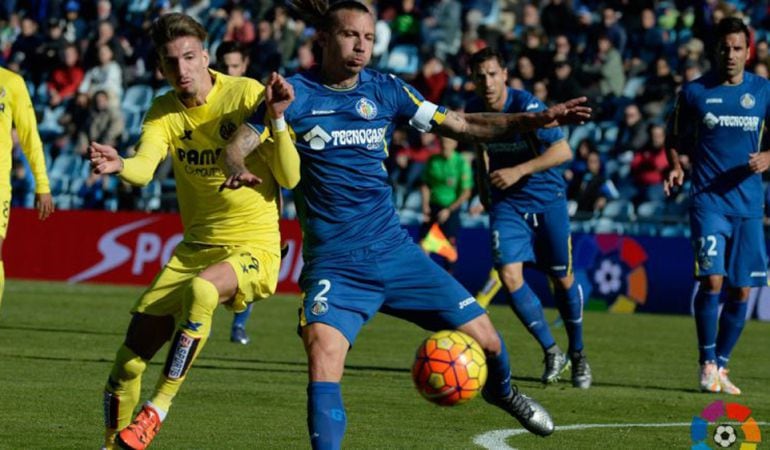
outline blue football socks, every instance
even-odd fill
[[[583,294],[578,282],[574,281],[568,290],[564,290],[557,287],[555,290],[555,301],[565,326],[569,342],[569,354],[582,351],[583,349],[583,325],[582,321],[583,301]]]
[[[329,382],[311,382],[308,386],[308,426],[312,449],[317,450],[336,450],[340,448],[346,430],[346,417],[339,383]]]
[[[702,365],[707,361],[716,361],[716,343],[719,301],[720,294],[708,292],[701,289],[696,294],[694,305],[694,312],[699,349],[699,361]]]
[[[716,347],[717,363],[719,367],[726,367],[731,353],[737,342],[744,328],[748,302],[735,300],[727,300],[723,307],[719,322],[719,331],[716,340]]]
[[[511,373],[509,358],[506,346],[502,336],[498,333],[501,344],[501,352],[497,355],[486,355],[488,371],[488,379],[484,386],[484,390],[496,398],[503,398],[508,396],[511,391],[511,387],[510,383]]]
[[[521,321],[540,344],[544,351],[553,346],[555,342],[544,316],[542,305],[539,299],[525,282],[520,289],[510,293],[511,305],[512,309]]]

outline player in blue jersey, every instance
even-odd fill
[[[550,128],[518,134],[510,138],[476,146],[480,176],[479,189],[490,214],[494,262],[503,283],[508,290],[512,309],[543,349],[545,366],[541,381],[546,384],[558,381],[562,373],[572,367],[572,382],[575,387],[590,388],[592,375],[583,350],[582,323],[582,292],[572,273],[569,217],[567,209],[564,179],[558,167],[572,158],[572,152],[560,128]],[[465,112],[472,113],[480,111],[513,113],[542,111],[547,108],[538,98],[528,92],[507,87],[508,75],[502,54],[488,48],[475,53],[470,60],[471,75],[476,86],[477,97],[468,104]],[[523,278],[524,262],[536,262],[550,277],[554,287],[556,304],[564,322],[569,340],[568,356],[564,354],[555,342],[543,313],[542,304]]]
[[[690,219],[696,263],[695,275],[700,285],[693,304],[699,348],[701,390],[739,395],[741,391],[728,378],[726,369],[731,353],[744,327],[750,287],[767,285],[767,261],[763,228],[763,191],[761,173],[770,168],[770,154],[760,148],[763,129],[770,114],[770,82],[743,70],[749,55],[749,30],[739,18],[726,18],[719,22],[717,29],[716,69],[685,85],[680,92],[676,107],[669,121],[668,146],[669,171],[663,184],[667,195],[683,184],[684,173],[677,154],[681,151],[689,154],[692,162],[691,199]],[[726,301],[719,316],[719,299],[726,276],[728,284]]]
[[[292,128],[301,157],[301,183],[294,192],[303,232],[305,262],[300,282],[304,295],[300,316],[300,330],[308,357],[309,372],[308,399],[308,426],[313,449],[338,449],[345,433],[346,419],[340,388],[346,356],[362,326],[379,311],[414,322],[427,329],[460,329],[475,338],[485,350],[490,375],[482,394],[487,401],[507,411],[532,433],[549,436],[555,428],[547,410],[511,385],[507,349],[484,311],[461,285],[428,258],[400,226],[384,164],[395,121],[409,122],[413,127],[462,140],[502,138],[521,130],[585,120],[591,116],[583,98],[538,113],[461,115],[426,101],[416,90],[395,77],[364,69],[370,60],[374,37],[374,18],[365,5],[352,1],[337,2],[331,7],[323,0],[294,1],[295,8],[317,28],[322,55],[319,69],[288,78],[298,100],[283,116]],[[232,188],[257,181],[242,165],[243,155],[251,151],[250,141],[265,127],[263,110],[249,120],[252,127],[240,126],[225,152],[225,166],[230,175],[224,186]]]

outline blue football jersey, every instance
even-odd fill
[[[684,85],[668,124],[668,132],[679,151],[690,155],[693,167],[692,172],[691,194],[693,207],[741,217],[761,217],[763,213],[763,192],[761,175],[752,173],[748,166],[750,154],[760,151],[761,137],[770,109],[770,82],[745,71],[741,85],[731,86],[719,83],[717,76],[712,72]]]
[[[525,177],[514,185],[503,191],[490,185],[492,203],[503,202],[509,203],[514,209],[524,212],[542,212],[558,201],[564,201],[566,184],[560,168],[554,167]],[[540,129],[534,132],[521,133],[508,140],[486,143],[490,173],[498,169],[512,167],[532,159],[540,155],[556,142],[566,138],[561,129],[557,127],[546,129]],[[507,91],[507,97],[502,113],[536,112],[545,110],[546,106],[536,97],[527,91],[514,89],[509,87]],[[467,104],[466,112],[470,113],[486,111],[482,100],[476,97]]]
[[[322,84],[316,71],[297,74],[286,79],[294,87],[296,99],[285,112],[285,118],[296,138],[296,144],[301,160],[301,180],[295,191],[298,214],[303,231],[303,246],[306,259],[319,255],[340,253],[360,248],[377,240],[396,239],[404,235],[392,199],[392,192],[384,162],[387,157],[389,142],[396,123],[407,121],[415,128],[425,132],[445,117],[446,109],[426,101],[415,89],[393,76],[366,69],[360,73],[358,85],[346,90],[335,89]],[[264,104],[247,122],[261,133],[265,126],[265,109]]]

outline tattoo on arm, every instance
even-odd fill
[[[489,113],[485,112],[477,113],[461,114],[453,111],[449,111],[443,123],[437,127],[437,132],[442,135],[453,138],[457,140],[474,142],[496,140],[510,137],[519,132],[535,129],[540,125],[536,119],[537,115],[530,113],[505,114],[499,113]]]

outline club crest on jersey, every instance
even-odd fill
[[[356,105],[356,110],[360,116],[367,120],[371,120],[375,118],[377,114],[377,108],[375,104],[370,100],[366,98],[361,98]]]
[[[741,106],[746,109],[750,109],[754,107],[756,103],[755,97],[748,93],[745,93],[745,94],[741,96],[740,101]]]
[[[324,301],[314,301],[313,304],[310,309],[312,314],[316,316],[321,316],[325,314],[328,310],[328,303]]]
[[[221,124],[219,129],[219,133],[220,137],[224,140],[228,140],[232,136],[236,129],[235,125],[232,121],[225,119]]]

